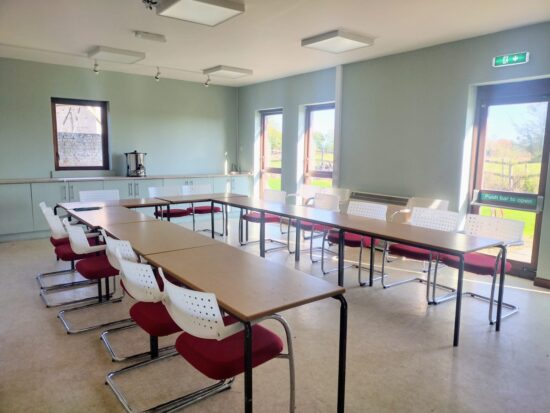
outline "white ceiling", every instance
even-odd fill
[[[215,27],[210,27],[159,16],[145,8],[140,0],[0,0],[0,56],[50,63],[92,68],[93,63],[85,53],[96,45],[146,52],[146,59],[134,65],[100,63],[101,69],[154,76],[158,65],[164,77],[194,81],[205,81],[202,69],[218,65],[235,66],[254,70],[254,75],[232,80],[212,78],[212,83],[239,86],[415,49],[550,20],[550,0],[265,0],[245,0],[246,12]],[[300,39],[339,28],[376,38],[374,46],[336,55],[300,46]],[[168,42],[160,43],[134,38],[132,29],[164,34]]]

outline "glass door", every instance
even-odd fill
[[[264,111],[260,112],[261,116],[260,147],[260,178],[261,186],[260,190],[262,194],[265,189],[281,190],[282,154],[282,138],[283,116],[282,108],[277,110]]]
[[[508,257],[512,264],[512,274],[533,279],[536,273],[542,214],[542,204],[545,190],[548,168],[549,138],[550,79],[482,87],[478,88],[477,137],[475,141],[474,174],[472,186],[472,212],[486,215],[524,221],[523,245],[509,247]]]

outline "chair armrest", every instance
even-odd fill
[[[407,208],[399,210],[391,214],[388,220],[388,222],[393,222],[394,218],[399,214],[408,214],[412,211],[411,210],[410,208]]]

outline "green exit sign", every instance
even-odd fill
[[[527,63],[529,60],[529,52],[522,52],[518,53],[514,53],[505,55],[497,56],[493,58],[492,67],[500,67],[514,65]]]

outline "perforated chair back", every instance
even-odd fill
[[[435,209],[442,210],[448,210],[449,204],[448,200],[437,199],[417,197],[411,197],[407,203],[407,208],[412,209],[416,207]]]
[[[330,187],[328,188],[322,188],[320,192],[323,193],[328,194],[335,195],[339,197],[341,203],[346,203],[348,202],[351,195],[351,190],[346,188]]]
[[[334,211],[339,211],[339,207],[340,201],[339,197],[335,195],[320,193],[315,194],[313,206],[316,208],[329,210]]]
[[[182,195],[182,188],[179,186],[164,186],[162,187],[149,187],[148,189],[149,197],[175,196],[176,196]]]
[[[120,265],[120,275],[126,290],[135,300],[143,302],[159,302],[163,299],[164,294],[160,289],[152,268],[150,265],[130,261],[123,258],[118,247],[115,251],[115,255]],[[159,273],[163,272],[159,267]]]
[[[367,202],[355,200],[351,200],[348,205],[347,214],[385,221],[388,207],[386,205],[377,203]]]
[[[52,238],[56,239],[60,239],[68,237],[68,234],[59,216],[53,214],[45,213],[44,216],[50,229]]]
[[[86,234],[84,230],[81,226],[77,225],[71,225],[67,219],[62,220],[69,237],[70,246],[74,253],[81,255],[92,253],[100,251],[105,250],[106,246],[104,245],[90,246]]]
[[[519,221],[488,216],[483,216],[475,214],[467,214],[464,229],[464,233],[468,235],[476,236],[494,239],[502,241],[508,244],[517,244],[521,243],[523,238],[524,222]]]
[[[287,195],[286,191],[282,191],[269,189],[265,189],[263,192],[263,198],[265,201],[278,203],[285,204]]]
[[[210,194],[213,193],[213,189],[212,184],[208,183],[205,184],[202,184],[184,185],[181,187],[183,196],[184,195],[206,194]]]
[[[81,202],[107,201],[114,200],[120,200],[120,195],[118,190],[93,190],[91,191],[79,191],[79,198]]]
[[[54,213],[52,208],[48,206],[47,205],[46,203],[42,201],[42,202],[39,203],[39,206],[41,210],[44,215],[48,214],[52,214]]]
[[[459,214],[456,212],[436,209],[415,207],[412,211],[410,225],[442,231],[453,232],[457,230],[459,222]]]
[[[106,243],[106,255],[111,266],[119,270],[120,272],[121,268],[120,263],[116,254],[117,250],[124,260],[132,262],[139,262],[139,257],[135,253],[132,247],[130,242],[125,240],[118,240],[108,236],[103,228],[101,229],[101,233]]]

